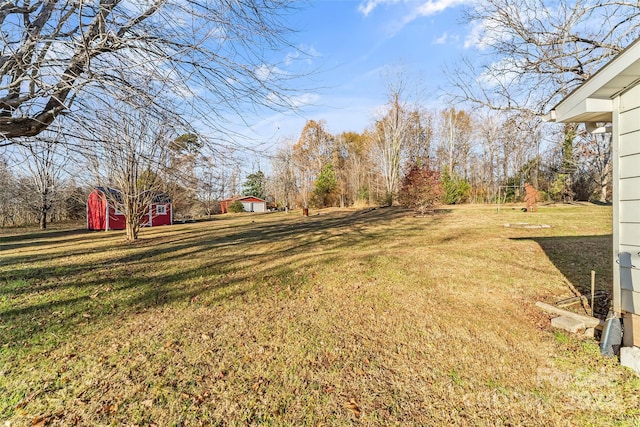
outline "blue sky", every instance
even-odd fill
[[[301,80],[300,86],[318,88],[299,95],[308,104],[296,114],[265,114],[252,129],[260,139],[279,141],[283,139],[297,139],[307,119],[325,120],[327,129],[334,134],[349,130],[361,132],[373,122],[375,111],[386,102],[388,74],[385,70],[401,67],[412,81],[420,81],[427,94],[422,101],[425,106],[439,107],[439,89],[446,84],[443,67],[452,64],[461,57],[469,40],[470,28],[462,22],[463,2],[458,0],[406,1],[396,0],[343,1],[337,0],[313,1],[297,14],[292,26],[300,30],[291,39],[297,46],[313,55],[312,66],[317,70],[314,74]]]

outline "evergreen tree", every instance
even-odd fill
[[[253,196],[258,198],[265,199],[265,185],[266,181],[264,173],[261,170],[256,172],[248,175],[247,179],[243,185],[243,195],[249,196]]]

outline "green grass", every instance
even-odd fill
[[[601,358],[595,341],[551,331],[548,317],[534,306],[537,300],[552,302],[589,289],[590,271],[596,269],[599,289],[611,289],[611,208],[588,205],[543,207],[535,214],[525,214],[516,209],[475,206],[451,207],[429,217],[416,217],[403,210],[386,208],[370,211],[326,210],[305,219],[299,213],[221,216],[212,221],[143,230],[140,241],[126,245],[120,232],[100,233],[61,229],[48,232],[17,230],[0,238],[0,418],[18,426],[42,422],[49,425],[368,425],[632,425],[640,421],[640,382],[614,360]],[[538,230],[503,226],[517,222],[552,225]]]

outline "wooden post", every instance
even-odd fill
[[[591,315],[594,316],[594,303],[595,283],[595,271],[592,270],[591,273]]]

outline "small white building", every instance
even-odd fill
[[[640,38],[615,57],[600,70],[560,102],[546,117],[550,121],[566,123],[585,123],[588,130],[597,132],[612,131],[613,180],[613,307],[615,312],[623,316],[624,330],[623,345],[627,347],[634,346],[640,347],[640,316]]]
[[[229,205],[234,202],[238,201],[242,203],[244,212],[248,212],[261,213],[267,212],[267,206],[265,200],[254,196],[239,196],[237,197],[229,198],[221,201],[220,204],[222,213],[227,213]]]

